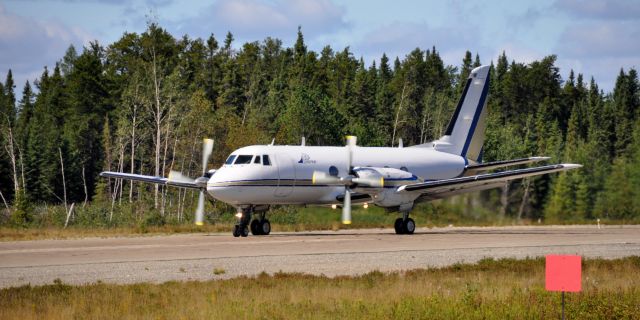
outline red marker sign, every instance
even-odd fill
[[[577,292],[581,291],[581,257],[573,255],[548,255],[546,258],[546,290],[551,291],[573,292]]]

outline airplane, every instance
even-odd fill
[[[101,172],[102,177],[124,179],[200,190],[195,219],[196,225],[202,225],[204,218],[204,202],[207,195],[237,208],[237,222],[232,233],[236,237],[247,237],[250,229],[253,235],[268,235],[272,229],[265,212],[273,205],[310,205],[342,207],[342,223],[351,224],[351,204],[375,205],[400,214],[394,224],[395,234],[413,234],[416,228],[415,221],[408,216],[416,203],[445,198],[453,195],[500,187],[510,180],[580,168],[579,164],[565,163],[486,173],[491,170],[546,160],[550,157],[533,157],[482,163],[482,156],[487,114],[486,106],[490,80],[490,66],[480,66],[471,71],[453,115],[442,137],[432,142],[406,147],[399,143],[398,147],[358,147],[356,137],[348,136],[346,146],[306,146],[303,139],[301,145],[254,145],[241,148],[232,152],[220,168],[206,171],[208,161],[213,149],[213,140],[205,139],[203,145],[202,176],[195,180],[172,170],[167,178],[117,172]]]

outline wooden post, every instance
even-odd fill
[[[545,265],[545,289],[548,291],[560,291],[562,298],[562,319],[565,320],[565,292],[577,292],[581,291],[581,281],[582,269],[581,265],[582,261],[580,256],[570,255],[547,255]]]
[[[562,291],[562,320],[565,320],[565,293],[566,292]]]

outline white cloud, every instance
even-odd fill
[[[109,5],[120,5],[131,4],[137,2],[142,3],[147,5],[158,6],[165,6],[175,1],[173,0],[48,0],[51,1],[55,1],[72,3],[85,2],[90,2],[101,3]],[[37,0],[30,0],[33,1],[39,1]],[[30,1],[28,0],[22,0],[25,1]]]
[[[581,18],[610,19],[621,20],[619,19],[640,20],[640,6],[638,2],[634,0],[558,0],[554,5],[554,7],[564,11],[576,17]]]
[[[637,56],[640,51],[640,23],[620,21],[597,21],[591,22],[576,24],[566,28],[561,37],[558,47],[559,53],[574,57],[620,57]]]
[[[514,61],[527,64],[536,61],[540,60],[547,55],[535,49],[523,44],[516,42],[507,42],[499,45],[493,53],[492,58],[495,63],[500,55],[504,52],[509,62]]]
[[[12,69],[17,85],[22,86],[27,79],[33,81],[34,76],[42,72],[45,65],[52,66],[61,59],[69,45],[74,44],[79,48],[93,39],[90,34],[79,28],[71,28],[61,23],[53,21],[38,21],[12,14],[0,4],[0,74],[5,75],[8,70]]]
[[[470,50],[474,52],[478,51],[483,52],[487,50],[479,44],[477,33],[470,29],[465,27],[451,28],[433,28],[425,23],[394,22],[375,29],[366,34],[363,40],[355,44],[355,49],[366,56],[371,57],[379,58],[384,51],[392,60],[397,56],[401,59],[411,51],[419,46],[422,50],[431,49],[434,45],[444,61],[451,64],[458,65],[463,57],[466,50]]]
[[[593,76],[600,89],[604,90],[606,92],[612,91],[615,84],[615,81],[622,67],[626,72],[631,68],[635,68],[637,71],[640,66],[640,58],[636,57],[618,58],[614,58],[606,57],[590,59],[575,59],[559,57],[557,64],[561,69],[563,75],[567,75],[571,69],[578,73],[582,73],[586,83]]]
[[[565,69],[573,69],[577,72],[584,74],[587,79],[594,76],[600,87],[606,91],[612,90],[620,68],[627,69],[640,67],[640,41],[640,26],[629,21],[620,21],[607,20],[603,21],[592,21],[574,25],[567,28],[562,35],[558,45],[559,59],[558,64]]]
[[[222,35],[227,31],[231,31],[237,39],[246,40],[261,40],[269,36],[287,40],[295,37],[297,27],[302,26],[305,37],[314,37],[334,32],[349,27],[344,17],[346,11],[329,0],[276,0],[269,2],[254,0],[219,0],[202,11],[199,15],[184,22],[176,28],[180,32],[187,33],[193,36],[205,37],[211,33]]]

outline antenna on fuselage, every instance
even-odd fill
[[[275,139],[274,137],[269,145],[272,146],[274,145]]]
[[[305,138],[303,135],[301,138],[301,146],[305,146],[306,140],[305,142]]]

